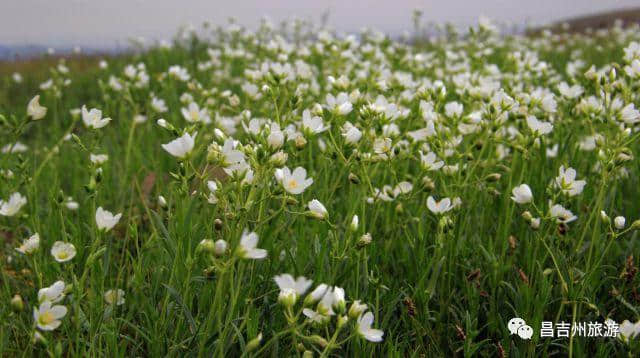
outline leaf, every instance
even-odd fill
[[[429,299],[431,299],[435,293],[435,287],[441,270],[445,260],[445,259],[444,255],[438,262],[436,266],[433,269],[429,281],[425,290],[429,297]]]
[[[171,257],[175,257],[176,252],[176,248],[175,244],[161,218],[154,210],[149,209],[150,213],[151,213],[154,225],[155,228],[160,231],[160,236],[168,252],[170,253]]]
[[[183,301],[181,296],[175,289],[168,285],[163,283],[162,285],[166,288],[168,292],[173,299],[176,304],[182,309],[189,325],[190,333],[195,334],[197,330],[197,325],[190,311],[186,306]]]

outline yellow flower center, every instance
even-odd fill
[[[57,256],[58,256],[58,258],[62,260],[68,258],[69,255],[68,252],[64,251],[60,251],[62,252],[59,252]]]
[[[297,187],[298,185],[297,181],[294,179],[290,179],[288,183],[289,188],[293,188],[292,189]]]
[[[43,325],[47,325],[51,323],[56,319],[50,311],[47,311],[45,312],[39,316],[39,323]]]

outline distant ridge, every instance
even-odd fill
[[[612,27],[617,21],[621,21],[623,26],[627,26],[635,24],[640,24],[640,7],[622,9],[594,14],[570,18],[558,21],[550,25],[544,26],[536,30],[549,29],[553,31],[583,32]]]
[[[49,52],[50,47],[39,45],[0,45],[0,61],[15,61],[26,60],[45,55]],[[116,54],[124,51],[126,48],[110,48],[98,49],[94,48],[80,47],[80,52],[77,52],[75,47],[55,47],[53,56],[64,56],[72,54],[85,55],[110,54]]]

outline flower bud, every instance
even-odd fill
[[[333,291],[333,308],[337,313],[341,313],[345,312],[346,308],[346,304],[345,295],[344,289],[336,286]]]
[[[37,331],[34,331],[32,340],[34,344],[39,343],[40,343],[46,346],[48,343],[48,342],[44,336],[36,330]]]
[[[357,243],[358,247],[364,247],[370,244],[372,240],[372,237],[370,233],[364,233],[359,239]]]
[[[310,293],[305,297],[304,304],[306,306],[311,306],[321,299],[326,292],[328,288],[329,287],[325,284],[320,284]]]
[[[283,166],[286,162],[288,158],[288,154],[282,151],[278,151],[271,156],[269,160],[270,163],[276,166]]]
[[[529,222],[531,221],[533,217],[531,213],[529,211],[525,211],[522,213],[522,217],[526,220],[525,221]]]
[[[213,254],[215,250],[215,243],[210,239],[203,239],[198,245],[197,249],[195,250],[198,252],[205,252],[211,254]]]
[[[213,251],[214,255],[219,256],[223,256],[226,252],[228,247],[228,243],[224,240],[220,239],[215,242]]]
[[[615,227],[620,230],[624,228],[626,223],[626,219],[622,216],[617,216],[614,220]]]
[[[262,339],[262,333],[259,333],[256,337],[249,341],[246,346],[246,352],[250,352],[254,350],[259,347],[260,344]]]
[[[327,340],[322,337],[318,335],[313,335],[309,337],[309,340],[313,343],[318,345],[323,348],[327,346],[328,344]]]
[[[163,208],[166,208],[168,206],[167,203],[166,199],[161,195],[159,196],[158,197],[158,205]]]
[[[295,138],[295,144],[296,148],[300,149],[304,148],[305,145],[306,147],[307,141],[304,137],[305,136],[299,136]]]
[[[355,173],[350,173],[348,177],[349,181],[354,184],[359,184],[360,182],[360,180],[357,175],[353,174]]]
[[[284,306],[289,308],[294,306],[297,301],[298,297],[297,293],[294,289],[290,288],[286,288],[281,290],[278,297],[278,302]]]
[[[636,220],[632,223],[632,224],[630,229],[632,230],[636,230],[640,229],[640,219]]]
[[[533,230],[537,230],[540,226],[541,219],[539,218],[532,218],[530,222],[530,225]]]
[[[358,215],[354,215],[350,224],[349,229],[354,232],[357,231],[359,224],[359,219]]]
[[[435,188],[435,183],[430,178],[425,176],[422,180],[423,186],[426,191],[433,191]]]
[[[495,182],[500,180],[501,178],[501,174],[499,173],[492,173],[485,177],[485,180],[488,182]]]
[[[600,215],[602,221],[607,224],[610,223],[610,219],[609,217],[604,210],[601,210]]]
[[[19,294],[15,294],[11,300],[11,306],[14,311],[18,312],[23,310],[24,308],[24,303],[21,296]]]
[[[214,221],[214,226],[216,230],[221,230],[223,226],[223,222],[219,219],[217,217]]]
[[[358,300],[354,301],[349,309],[348,314],[350,319],[356,319],[367,309],[367,305],[362,303]]]
[[[339,315],[337,319],[337,329],[340,329],[348,322],[349,318],[345,315]]]

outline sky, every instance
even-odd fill
[[[450,22],[459,26],[466,26],[475,23],[480,14],[500,21],[508,21],[519,24],[541,24],[561,19],[608,10],[640,6],[638,0],[405,0],[380,1],[376,0],[235,0],[231,1],[213,0],[0,0],[0,45],[18,45],[33,44],[51,46],[88,46],[94,48],[110,48],[127,45],[127,38],[138,37],[158,40],[171,38],[182,24],[199,26],[205,21],[215,24],[223,24],[233,15],[241,24],[254,27],[264,15],[270,18],[274,23],[292,16],[318,21],[323,12],[329,11],[329,24],[335,28],[346,32],[357,31],[366,26],[393,34],[399,34],[412,28],[411,14],[413,9],[421,9],[425,20],[440,22]]]

